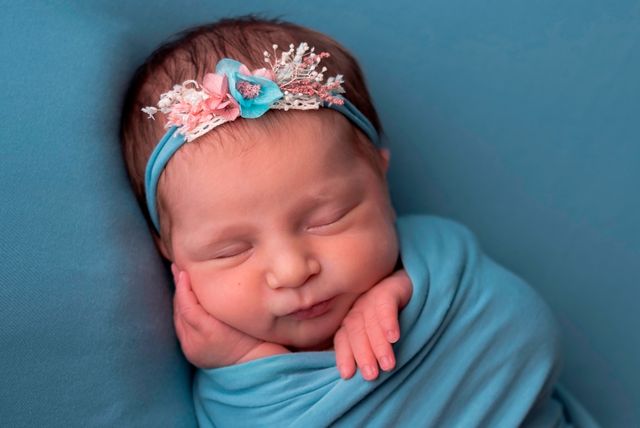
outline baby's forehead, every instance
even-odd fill
[[[228,156],[241,156],[250,152],[258,147],[279,144],[297,144],[311,142],[315,144],[330,145],[334,148],[334,155],[341,156],[353,153],[353,142],[357,136],[352,124],[339,113],[326,109],[310,111],[272,111],[257,120],[242,120],[222,125],[213,131],[180,148],[177,156],[192,159],[204,150],[214,150]]]
[[[277,122],[273,129],[251,130],[238,136],[239,141],[228,138],[217,141],[207,134],[203,138],[184,145],[169,162],[159,184],[159,192],[167,205],[176,204],[183,207],[213,203],[223,205],[228,208],[241,204],[256,207],[273,202],[272,198],[293,203],[302,196],[329,200],[332,188],[345,188],[349,182],[354,186],[363,181],[355,153],[350,147],[353,143],[344,139],[354,135],[345,124],[327,117],[307,115],[297,121]]]

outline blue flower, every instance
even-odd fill
[[[229,83],[229,92],[233,98],[237,101],[240,107],[240,116],[244,118],[257,118],[263,115],[269,108],[272,103],[283,97],[283,93],[275,82],[266,78],[255,75],[251,75],[248,69],[242,63],[228,58],[224,58],[219,61],[216,67],[216,73],[223,74],[227,76]],[[246,74],[240,72],[241,68]]]

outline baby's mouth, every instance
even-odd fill
[[[335,298],[331,298],[324,301],[318,303],[308,308],[299,310],[292,312],[287,315],[299,321],[312,319],[323,315],[328,312],[331,308],[331,304]]]

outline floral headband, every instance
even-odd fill
[[[341,94],[345,92],[342,86],[343,76],[339,74],[324,81],[325,66],[319,72],[315,70],[323,58],[330,57],[328,52],[317,53],[304,42],[295,49],[293,44],[277,58],[278,45],[273,45],[274,61],[270,52],[264,51],[264,58],[271,68],[262,68],[251,71],[243,64],[233,59],[223,58],[217,63],[215,73],[206,73],[201,84],[192,79],[176,85],[170,90],[162,94],[157,106],[149,106],[142,109],[152,120],[157,113],[165,114],[167,120],[165,126],[168,130],[151,154],[145,170],[145,188],[147,205],[154,227],[159,233],[159,223],[156,202],[157,185],[161,174],[170,158],[184,143],[189,142],[227,122],[233,121],[240,117],[247,119],[258,118],[270,109],[291,110],[306,110],[324,107],[339,111],[361,129],[376,147],[381,144],[376,130],[367,118]]]

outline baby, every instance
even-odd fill
[[[137,71],[125,102],[122,123],[123,152],[132,185],[152,228],[158,248],[171,263],[176,286],[174,325],[186,357],[199,368],[194,381],[194,406],[202,426],[463,426],[565,426],[569,412],[554,387],[560,368],[557,326],[548,308],[528,285],[484,255],[470,231],[453,222],[428,216],[395,218],[385,179],[390,153],[380,145],[381,127],[356,60],[342,47],[323,34],[286,22],[247,18],[222,21],[190,30],[156,50]],[[349,380],[358,368],[363,375]]]
[[[171,263],[176,285],[175,325],[185,355],[199,368],[221,367],[286,352],[334,349],[341,377],[350,378],[358,365],[365,380],[376,379],[380,370],[391,370],[395,364],[392,344],[399,339],[397,312],[411,297],[411,283],[399,266],[398,245],[385,177],[390,153],[379,146],[380,125],[356,61],[336,42],[318,33],[290,24],[249,19],[229,20],[191,30],[157,50],[138,71],[126,100],[122,132],[123,152],[134,189],[153,222],[157,246]],[[338,76],[322,81],[327,69]],[[287,46],[284,54],[277,51],[276,45]],[[178,90],[173,84],[189,79]],[[141,109],[155,119],[149,121]]]

